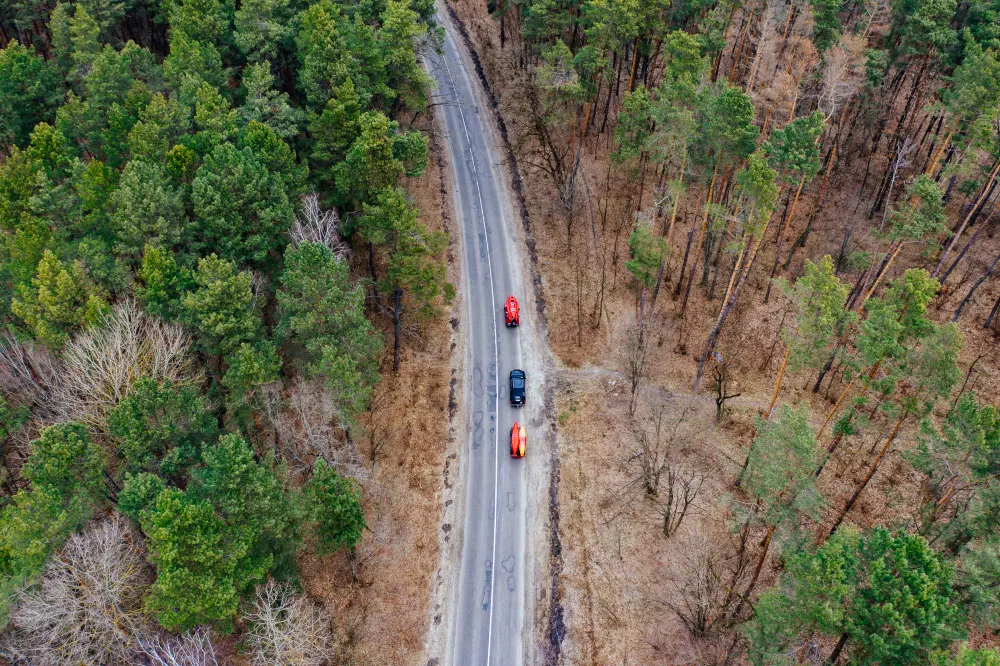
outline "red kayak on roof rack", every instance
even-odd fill
[[[510,327],[514,327],[519,326],[519,306],[516,298],[511,294],[507,299],[504,305],[505,326]]]

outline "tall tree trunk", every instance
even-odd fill
[[[819,477],[825,466],[836,450],[844,435],[843,431],[835,435],[816,471],[813,476]],[[882,359],[872,367],[866,379],[866,382],[859,395],[859,399],[864,397],[869,389],[874,378],[882,364]],[[828,415],[821,432],[825,428],[831,417],[835,414],[836,410],[853,385],[854,380],[845,388],[833,409]],[[850,409],[847,423],[849,424],[857,410],[857,404]]]
[[[984,328],[989,329],[992,325],[995,319],[998,312],[1000,312],[1000,297],[998,297],[991,311],[984,324]]]
[[[841,524],[871,480],[898,433],[903,423],[908,415],[908,411],[904,409],[902,414],[893,429],[875,460],[870,467],[864,478],[847,503],[831,529],[828,536],[832,536]]]
[[[831,666],[835,666],[849,638],[849,633],[843,633],[830,656],[825,663]]]
[[[976,240],[983,230],[992,227],[994,222],[993,217],[1000,205],[1000,198],[991,208],[986,217],[986,221],[981,225],[965,244],[951,265],[945,273],[939,280],[942,285],[945,284],[951,274],[964,257],[970,248],[974,245]]]
[[[742,609],[744,604],[749,597],[756,585],[763,567],[764,566],[775,529],[775,525],[771,523],[768,527],[766,535],[761,547],[761,551],[753,574],[747,587],[730,617],[736,618]]]
[[[709,212],[712,203],[713,191],[716,183],[718,172],[721,162],[721,154],[716,161],[707,195],[707,199],[704,208],[704,212],[697,245],[694,255],[686,289],[680,311],[680,316],[683,318],[689,298],[697,266],[697,258],[702,248],[708,224]]]
[[[797,16],[798,7],[793,1],[789,8],[789,12],[783,32],[781,44],[776,58],[774,71],[772,72],[769,84],[772,83],[777,73],[785,50],[787,45],[787,40],[791,26]]]
[[[729,295],[728,299],[723,301],[723,306],[716,323],[708,336],[704,350],[700,358],[692,392],[697,393],[700,389],[700,385],[703,375],[705,363],[714,350],[723,326],[735,304],[757,258],[762,241],[766,231],[767,224],[766,222],[757,240],[754,249],[743,270],[738,282]]]
[[[586,109],[584,122],[581,128],[581,138],[588,135],[590,126],[593,119],[593,109],[599,101],[603,85],[602,69],[598,69],[594,75],[594,79],[597,83],[597,89],[593,101],[588,103]]]
[[[680,272],[679,277],[674,293],[675,300],[680,294],[684,280],[684,272],[689,256],[694,234],[694,229],[690,229],[688,238]]]
[[[376,315],[381,308],[380,297],[378,289],[378,281],[375,258],[375,249],[373,243],[369,243],[368,249],[370,276],[372,280],[373,298]]]
[[[903,247],[903,241],[897,241],[896,246],[889,256],[888,260],[884,265],[878,274],[872,286],[861,302],[858,308],[859,312],[863,308],[868,299],[874,294],[883,278]]]
[[[987,279],[993,274],[995,268],[1000,260],[1000,256],[999,254],[986,271],[971,288],[956,310],[951,320],[953,322],[957,321],[962,311],[976,291],[983,283]]]
[[[622,68],[622,64],[625,54],[619,57],[616,50],[614,56],[615,84],[613,88],[609,79],[608,95],[604,111],[604,116],[601,127],[598,133],[603,134],[607,126],[612,98],[618,95],[620,87]]]
[[[968,240],[945,273],[939,279],[939,283],[943,286],[947,281],[951,274],[964,257],[968,251],[972,246],[980,234],[986,226],[986,224],[982,224]]]
[[[682,160],[678,180],[678,186],[676,195],[675,195],[670,218],[666,233],[666,243],[669,249],[674,228],[683,187],[687,157],[687,146],[685,145],[682,155]]]
[[[820,429],[817,434],[816,439],[820,439],[827,426],[838,410],[840,405],[860,376],[860,373],[854,376],[844,389],[833,407],[828,413]]]
[[[776,402],[778,398],[783,379],[785,373],[792,349],[792,345],[788,345],[788,348],[781,364],[772,395],[771,400],[765,413],[765,419],[769,419]]]
[[[646,88],[650,90],[654,87],[654,81],[657,68],[657,62],[662,44],[662,40],[658,37],[654,44],[654,48],[652,54],[649,64],[649,68],[648,75],[645,79]]]
[[[979,196],[960,226],[952,238],[948,246],[942,255],[932,275],[933,277],[937,277],[946,260],[972,217],[982,204],[990,191],[990,187],[1000,171],[1000,160],[998,160],[990,174],[988,181],[983,187]]]
[[[789,228],[797,206],[801,192],[807,177],[803,175],[799,183],[790,207],[786,212],[786,216],[785,223],[776,240],[776,253],[764,299],[766,305],[769,301],[769,297],[773,283],[773,278],[775,277],[780,260],[784,236]]]
[[[959,121],[955,120],[946,135],[934,149],[924,173],[928,175],[932,175],[945,151],[951,145],[951,139]]]
[[[394,339],[393,371],[398,372],[400,368],[401,321],[402,301],[402,290],[398,285],[393,292],[393,317]]]
[[[640,43],[641,33],[638,33],[633,46],[633,55],[627,91],[631,93],[634,89],[635,76],[638,62],[639,51],[638,47]]]

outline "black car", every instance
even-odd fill
[[[510,389],[510,404],[514,407],[519,407],[525,405],[526,377],[524,371],[519,369],[511,370],[509,377]]]

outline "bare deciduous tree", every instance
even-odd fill
[[[830,48],[824,56],[824,66],[822,78],[822,86],[819,96],[818,104],[828,121],[854,96],[861,83],[864,73],[863,63],[867,40],[857,35],[850,34],[842,37],[839,42]]]
[[[62,381],[55,386],[52,398],[59,420],[75,420],[101,426],[108,414],[128,392],[135,381],[144,376],[159,381],[185,382],[193,380],[196,374],[189,351],[190,339],[180,327],[146,315],[135,300],[127,299],[115,305],[102,323],[84,332],[67,344],[62,360]]]
[[[85,533],[72,536],[63,551],[51,560],[39,585],[26,591],[11,617],[11,624],[4,639],[5,649],[36,666],[86,664],[123,665],[133,663],[130,658],[143,625],[141,599],[150,581],[150,569],[144,560],[139,538],[124,518],[116,517],[93,524]]]
[[[696,500],[705,478],[701,473],[668,463],[665,472],[665,492],[663,496],[663,500],[657,503],[657,510],[662,519],[662,528],[663,536],[667,538],[676,533],[691,508]]]
[[[661,476],[668,465],[668,457],[673,438],[666,431],[664,427],[664,421],[666,406],[662,404],[651,408],[647,428],[637,424],[632,430],[639,448],[635,451],[631,458],[639,465],[641,476],[641,481],[646,494],[650,496],[655,496],[659,493]]]
[[[302,595],[295,594],[290,586],[270,580],[258,586],[251,608],[244,616],[248,629],[244,639],[253,666],[320,666],[329,662],[332,655],[332,637],[329,614],[323,607]]]
[[[289,236],[293,243],[310,242],[323,245],[330,249],[339,258],[348,258],[350,251],[349,246],[343,242],[340,236],[340,219],[335,209],[322,210],[319,202],[318,195],[314,193],[303,196],[301,208],[289,232]]]
[[[664,604],[674,612],[685,626],[694,636],[703,637],[709,634],[727,618],[730,608],[738,598],[736,592],[746,575],[749,561],[725,550],[724,541],[708,535],[701,535],[698,540],[690,543],[680,564],[680,574],[669,581],[673,592]]]
[[[60,381],[59,362],[43,348],[36,346],[29,341],[19,341],[8,333],[0,337],[0,392],[4,397],[9,407],[24,406],[29,408],[33,416],[40,422],[50,422],[55,419],[54,389]],[[17,453],[26,456],[28,442],[38,433],[30,423],[10,434],[16,445]],[[10,464],[9,451],[4,451],[4,464]]]
[[[361,460],[355,443],[338,433],[333,424],[333,399],[321,380],[305,380],[300,377],[286,390],[277,382],[265,388],[262,403],[262,409],[274,428],[282,445],[282,452],[300,470],[310,469],[316,458],[322,458],[342,474],[362,480],[371,475]]]
[[[726,412],[726,401],[736,397],[740,397],[741,393],[728,393],[730,379],[728,362],[717,352],[713,352],[715,363],[713,367],[713,378],[715,393],[715,401],[716,407],[715,422],[720,423]]]
[[[42,347],[37,347],[29,340],[21,341],[9,333],[5,333],[0,341],[0,387],[7,396],[15,395],[24,403],[51,408],[51,390],[59,381],[60,376],[57,360]]]
[[[630,390],[629,417],[634,416],[637,406],[639,389],[646,376],[646,363],[650,352],[648,336],[644,336],[642,331],[636,324],[628,328],[621,350],[621,361],[626,376],[629,382]]]
[[[147,666],[219,666],[209,630],[203,627],[175,638],[167,638],[154,634],[137,638],[137,651],[133,662]]]

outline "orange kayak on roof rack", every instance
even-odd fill
[[[524,458],[526,451],[526,429],[515,421],[511,429],[511,457],[516,458]]]

